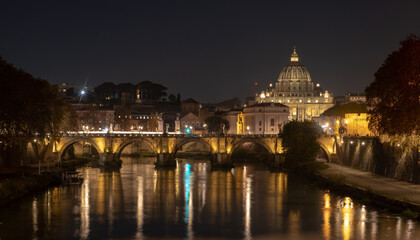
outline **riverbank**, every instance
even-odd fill
[[[415,218],[419,218],[420,208],[420,185],[405,182],[377,175],[369,172],[365,172],[336,164],[332,163],[324,163],[329,168],[317,169],[315,175],[322,181],[331,186],[336,190],[340,192],[351,193],[368,202],[389,209],[401,212],[405,212]]]
[[[46,188],[60,184],[60,179],[57,173],[49,173],[51,174],[37,175],[33,175],[17,177],[5,179],[0,182],[0,207],[19,199],[30,193],[46,189]]]
[[[90,159],[74,159],[62,163],[60,167],[58,164],[50,164],[44,163],[38,166],[38,164],[29,165],[11,168],[0,168],[0,207],[8,204],[23,197],[28,194],[47,189],[48,188],[62,184],[62,172],[67,171],[74,171],[78,167],[83,166],[90,162]]]

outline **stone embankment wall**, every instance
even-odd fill
[[[338,161],[342,165],[370,172],[408,182],[420,183],[420,176],[419,141],[418,137],[390,137],[386,136],[376,137],[358,137],[350,136],[348,137],[344,137],[337,148]]]

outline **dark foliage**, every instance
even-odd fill
[[[114,98],[115,90],[116,92],[116,87],[114,83],[110,82],[106,82],[94,88],[94,92],[96,97],[100,99],[110,99]]]
[[[140,99],[143,100],[152,100],[161,101],[163,97],[164,97],[168,96],[166,92],[167,88],[160,84],[153,83],[149,81],[144,81],[137,84],[137,88],[139,89]]]
[[[400,49],[390,54],[382,65],[375,74],[375,79],[366,89],[368,103],[373,107],[369,119],[369,126],[371,130],[377,131],[382,134],[420,134],[420,40],[419,36],[412,35],[400,43]]]
[[[22,70],[17,69],[0,58],[0,152],[2,159],[19,161],[28,143],[36,140],[38,144],[35,146],[35,153],[43,153],[44,149],[38,149],[37,147],[45,146],[49,143],[58,139],[62,130],[69,130],[62,127],[71,128],[75,126],[75,122],[71,113],[70,108],[61,98],[56,86],[51,86],[47,81],[36,78]],[[20,156],[15,155],[19,150]]]
[[[223,133],[223,127],[224,125],[224,130],[225,132],[229,130],[230,126],[228,121],[219,116],[210,116],[205,119],[205,123],[207,126],[209,132],[212,133]]]
[[[282,140],[282,145],[285,150],[285,156],[286,160],[285,165],[286,167],[291,169],[296,167],[303,163],[308,162],[315,161],[317,155],[320,149],[320,145],[317,141],[317,139],[320,135],[322,131],[314,122],[306,121],[302,122],[294,120],[289,122],[283,127],[283,131],[279,135]]]
[[[172,94],[171,93],[168,97],[168,101],[171,102],[176,102],[176,96]]]

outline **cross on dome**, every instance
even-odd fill
[[[294,46],[293,54],[291,56],[291,62],[298,62],[299,61],[298,54],[296,52],[296,47]]]

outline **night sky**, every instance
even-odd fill
[[[183,99],[191,97],[201,102],[215,102],[234,97],[244,98],[262,90],[271,82],[275,83],[283,66],[287,65],[295,44],[301,61],[308,68],[313,81],[336,96],[351,92],[362,92],[373,79],[376,71],[391,52],[398,49],[399,41],[411,34],[420,34],[420,1],[276,1],[148,1],[3,1],[0,7],[0,56],[8,62],[36,76],[47,80],[51,83],[63,83],[97,85],[108,81],[116,83],[128,82],[137,83],[147,80],[167,86],[169,94],[180,92]],[[256,88],[254,82],[260,83]]]

